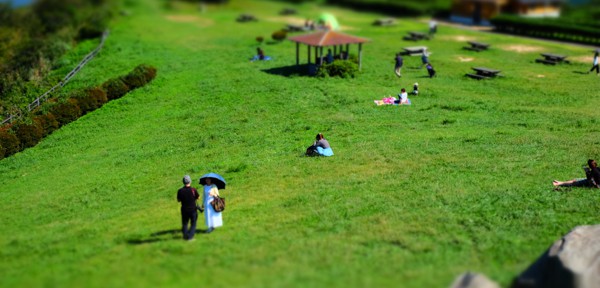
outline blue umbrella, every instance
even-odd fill
[[[199,182],[202,185],[206,185],[206,180],[207,178],[211,178],[212,179],[212,183],[216,185],[218,189],[225,189],[226,183],[224,179],[221,175],[214,173],[209,173],[200,177]]]

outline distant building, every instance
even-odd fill
[[[490,25],[489,19],[490,19],[502,13],[519,15],[525,17],[556,17],[560,16],[560,11],[564,0],[452,0],[451,21],[468,24],[483,25]]]

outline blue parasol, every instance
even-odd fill
[[[221,175],[214,173],[209,173],[200,177],[199,182],[202,185],[206,185],[206,180],[207,178],[211,178],[212,179],[212,183],[216,185],[218,189],[225,189],[226,183],[224,179]]]

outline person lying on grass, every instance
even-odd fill
[[[583,187],[600,188],[600,170],[598,169],[596,161],[590,158],[587,163],[589,168],[584,167],[586,174],[586,178],[579,178],[571,180],[565,181],[560,181],[554,180],[553,185],[558,188],[559,187]]]

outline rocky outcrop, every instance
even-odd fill
[[[458,276],[450,287],[453,288],[499,288],[500,286],[496,283],[492,281],[482,274],[468,272]]]
[[[593,226],[578,226],[555,243],[525,271],[513,280],[512,288],[600,288],[600,225]]]

